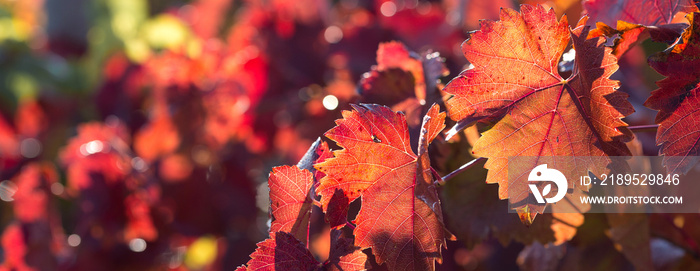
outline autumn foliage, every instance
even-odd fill
[[[583,270],[700,270],[700,216],[696,214],[586,214],[587,206],[571,206],[581,213],[557,212],[558,207],[534,203],[529,191],[513,184],[527,182],[527,172],[537,165],[557,162],[565,175],[584,175],[592,168],[607,169],[614,156],[664,156],[664,168],[668,173],[696,174],[700,149],[700,11],[695,1],[565,0],[548,1],[426,0],[267,0],[142,1],[138,0],[58,1],[26,0],[0,3],[0,241],[0,270]],[[567,198],[589,191],[587,186],[574,186],[571,179]],[[521,168],[509,169],[508,158],[527,157]]]

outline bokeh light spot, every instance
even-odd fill
[[[330,26],[325,30],[324,35],[324,37],[327,42],[331,44],[333,44],[337,43],[342,40],[343,36],[343,33],[341,28],[337,26]]]
[[[397,7],[396,4],[390,1],[383,3],[380,8],[380,13],[386,17],[391,17],[395,15],[397,11]]]
[[[333,95],[328,95],[324,97],[322,102],[324,107],[328,110],[333,110],[337,108],[339,104],[338,98]]]
[[[147,245],[145,240],[140,238],[137,238],[130,240],[128,245],[131,250],[135,252],[141,252],[145,251]]]
[[[72,234],[68,236],[67,241],[68,245],[72,247],[76,247],[80,245],[81,241],[81,237],[79,235],[75,234]]]

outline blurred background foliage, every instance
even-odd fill
[[[576,24],[583,8],[577,0],[536,1],[486,0],[179,0],[0,0],[0,200],[0,227],[1,231],[0,270],[230,270],[246,262],[256,243],[267,237],[268,218],[267,175],[273,165],[296,164],[314,140],[331,128],[351,102],[400,102],[408,95],[401,86],[418,84],[410,68],[376,69],[379,44],[400,40],[416,60],[438,57],[444,64],[437,77],[444,83],[468,65],[459,48],[469,32],[478,28],[479,19],[497,19],[500,7],[515,8],[522,3],[546,5]],[[517,268],[516,259],[525,245],[537,240],[547,243],[555,240],[547,225],[543,233],[524,227],[497,199],[497,186],[484,184],[484,172],[475,171],[456,178],[443,191],[448,226],[462,241],[450,243],[442,270],[505,270]],[[639,108],[658,77],[642,60],[659,45],[649,44],[633,49],[620,62],[636,74],[616,74],[630,79],[623,86],[640,112],[630,123],[649,124],[655,112]],[[604,251],[608,260],[589,263],[596,268],[632,268],[604,235],[605,216],[590,216],[582,228],[591,238],[580,237],[578,250]],[[479,136],[475,129],[438,148],[433,159],[442,175],[470,160],[468,136]],[[312,251],[321,261],[328,257],[329,232],[317,208],[311,233]],[[539,242],[520,257],[535,257],[545,249]],[[656,154],[652,134],[646,135],[645,153]]]

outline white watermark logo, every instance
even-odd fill
[[[538,203],[542,204],[546,202],[549,203],[555,203],[563,199],[568,188],[566,177],[559,171],[555,169],[547,168],[547,164],[542,164],[535,167],[530,173],[528,179],[529,183],[528,185]],[[546,185],[541,193],[540,192],[535,182],[541,182],[544,181],[552,181],[557,187],[557,193],[553,197],[543,198],[543,196],[547,196],[552,190],[551,183]]]

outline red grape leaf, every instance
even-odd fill
[[[24,223],[30,223],[38,221],[45,221],[49,220],[50,204],[51,195],[49,191],[52,184],[58,180],[58,175],[53,167],[48,164],[31,163],[23,167],[20,173],[13,178],[13,180],[17,187],[17,190],[13,197],[14,199],[14,214],[17,219]]]
[[[145,160],[149,162],[161,156],[164,156],[173,152],[177,149],[180,144],[180,137],[174,124],[170,117],[165,113],[157,113],[152,121],[137,132],[134,137],[134,150]]]
[[[326,141],[322,141],[319,146],[316,150],[316,154],[317,158],[314,162],[314,164],[320,163],[328,159],[333,157],[333,154],[328,145]],[[322,178],[326,175],[325,174],[319,171],[317,171],[311,164],[311,169],[314,173],[314,178],[315,178],[317,182]]]
[[[599,175],[609,161],[606,155],[630,155],[624,143],[632,138],[621,118],[635,111],[626,99],[628,95],[617,90],[619,82],[608,79],[618,68],[615,57],[610,54],[611,49],[604,47],[602,38],[586,40],[589,27],[584,25],[587,19],[582,19],[576,29],[569,31],[566,16],[557,22],[554,10],[546,11],[542,6],[522,5],[522,15],[512,9],[502,9],[500,22],[482,21],[481,30],[475,32],[461,45],[465,55],[474,67],[464,71],[447,85],[445,92],[455,95],[446,104],[450,117],[459,122],[448,134],[453,135],[460,129],[480,120],[494,122],[494,126],[476,142],[472,152],[476,155],[489,158],[484,167],[488,169],[487,183],[499,183],[499,197],[504,200],[509,195],[518,195],[510,202],[525,202],[530,193],[526,186],[528,172],[538,165],[563,160],[556,168],[567,176],[582,176],[588,169]],[[557,71],[557,65],[562,54],[571,40],[576,51],[574,70],[568,79],[562,78]],[[508,160],[509,156],[528,156],[532,158],[516,172],[511,172],[517,179],[508,181]],[[541,213],[543,206],[524,203],[515,208],[528,208],[529,212]],[[599,156],[603,159],[575,160],[572,156]],[[517,192],[508,190],[517,183]],[[567,178],[572,188],[573,178]]]
[[[369,264],[367,260],[367,255],[362,252],[358,247],[354,246],[352,239],[342,237],[342,230],[333,229],[331,232],[331,248],[328,262],[324,265],[324,270],[336,270],[340,271],[347,270],[366,270],[370,268]]]
[[[37,101],[25,101],[18,107],[15,118],[15,125],[17,128],[17,133],[27,137],[36,137],[48,128],[48,119],[41,106]]]
[[[281,271],[296,270],[343,270],[348,271],[368,269],[367,255],[362,253],[360,249],[352,244],[352,240],[341,236],[342,231],[334,230],[331,233],[332,237],[331,242],[331,248],[328,261],[322,265],[317,261],[303,243],[287,232],[276,232],[272,234],[270,238],[258,243],[258,248],[251,255],[251,259],[247,264],[247,269],[244,265],[239,267],[235,270],[275,270]]]
[[[373,69],[364,75],[360,83],[360,87],[363,101],[391,106],[407,99],[415,96],[415,78],[410,72],[395,68],[384,70]]]
[[[446,75],[447,71],[439,54],[430,52],[422,56],[408,50],[404,44],[396,41],[380,43],[377,53],[377,65],[372,67],[370,72],[365,73],[360,83],[361,94],[364,102],[384,104],[392,107],[400,103],[409,98],[417,98],[419,102],[423,101],[436,91],[436,82],[439,77]]]
[[[20,141],[17,136],[14,127],[6,120],[2,114],[0,114],[0,168],[4,169],[12,160],[19,160],[20,155]]]
[[[318,138],[307,151],[307,152],[300,160],[297,165],[298,168],[307,170],[313,173],[313,189],[318,186],[319,182],[325,175],[324,173],[315,169],[314,165],[322,162],[329,158],[334,157],[326,142]],[[347,199],[343,197],[343,192],[337,191],[337,197],[329,201],[327,209],[333,210],[325,214],[325,218],[329,223],[331,228],[338,228],[346,225],[349,203]],[[317,197],[314,193],[315,199]]]
[[[348,214],[350,201],[345,194],[342,189],[337,189],[330,197],[327,204],[323,207],[326,211],[325,216],[329,223],[331,228],[337,228],[342,227],[346,225],[348,221]]]
[[[699,10],[690,0],[680,0],[664,1],[652,0],[646,1],[591,0],[582,2],[591,22],[596,22],[597,29],[592,30],[588,38],[604,35],[610,38],[620,37],[615,39],[613,47],[613,54],[619,58],[632,46],[649,37],[659,42],[673,43],[687,25],[683,21],[682,16],[677,16],[678,12],[682,14]],[[616,25],[616,29],[609,27]]]
[[[51,186],[59,179],[58,174],[51,163],[43,163],[31,162],[23,167],[20,172],[12,180],[16,185],[17,190],[13,197],[12,204],[16,221],[6,227],[2,235],[2,248],[5,253],[4,261],[0,266],[0,270],[57,270],[56,252],[63,249],[64,238],[57,210],[53,207],[52,202]]]
[[[319,264],[303,243],[295,238],[292,234],[284,232],[274,232],[270,238],[258,243],[258,248],[250,255],[251,259],[247,264],[247,270],[298,270],[302,271],[311,270],[315,270]]]
[[[684,23],[665,24],[658,26],[648,26],[630,23],[623,21],[618,21],[616,29],[609,26],[601,22],[596,23],[596,28],[589,32],[588,38],[593,38],[603,36],[614,40],[612,45],[613,53],[618,59],[633,46],[650,37],[655,41],[670,44],[674,43],[683,31],[688,25]]]
[[[698,57],[700,53],[700,23],[696,19],[699,13],[692,13],[687,16],[692,25],[683,33],[682,42],[674,46],[672,51],[661,52],[649,58],[649,65],[667,78],[657,82],[659,89],[655,90],[647,100],[645,106],[659,111],[656,121],[659,125],[656,138],[657,144],[661,146],[660,153],[665,156],[663,163],[669,173],[686,173],[698,160],[691,158],[700,155],[700,128],[695,121],[700,116],[700,112],[697,108],[700,101],[700,87],[698,83],[700,79],[700,61]]]
[[[319,182],[326,174],[314,168],[313,166],[326,160],[333,157],[333,154],[326,142],[318,138],[316,142],[315,142],[304,157],[300,161],[297,166],[313,172],[314,176],[314,189],[319,186]],[[349,206],[349,201],[340,190],[337,190],[333,197],[329,200],[327,209],[332,210],[325,213],[325,218],[329,223],[331,228],[338,228],[346,225]],[[307,158],[309,154],[312,157]],[[311,155],[308,153],[312,151]]]
[[[295,166],[282,166],[273,168],[268,180],[270,190],[271,212],[272,221],[271,223],[270,232],[284,231],[289,233],[299,240],[307,241],[307,234],[311,212],[312,202],[309,193],[313,181],[311,172],[307,170],[302,170]]]
[[[30,249],[25,237],[25,234],[20,223],[13,223],[5,227],[1,240],[3,250],[5,251],[4,260],[0,268],[0,270],[33,270],[26,262],[25,257],[28,253]]]
[[[159,236],[151,217],[151,207],[147,199],[148,196],[143,193],[133,193],[125,198],[124,200],[127,222],[124,231],[124,238],[127,240],[131,240],[137,238],[142,238],[148,241],[154,241]]]
[[[414,74],[415,77],[422,76],[422,67],[420,61],[411,57],[411,54],[403,43],[396,41],[387,42],[379,44],[377,52],[377,66],[378,70],[385,70],[391,68],[399,68],[403,70],[410,71]]]
[[[77,136],[69,140],[68,145],[61,151],[60,156],[62,163],[67,167],[68,183],[69,193],[74,193],[92,186],[94,180],[100,179],[95,175],[101,175],[106,183],[112,184],[121,181],[129,172],[129,157],[123,155],[123,151],[128,150],[129,138],[126,129],[120,122],[105,125],[97,122],[82,124],[77,128],[78,132]]]
[[[676,22],[682,18],[674,18],[678,12],[691,12],[697,10],[692,0],[673,0],[669,1],[651,0],[637,1],[639,0],[586,0],[582,2],[585,9],[584,13],[590,17],[592,22],[602,22],[608,25],[615,25],[619,20],[635,24],[648,25],[646,26],[668,24]]]
[[[356,237],[355,245],[362,248],[371,248],[379,264],[386,262],[389,268],[395,270],[434,270],[434,260],[441,262],[441,249],[451,234],[444,229],[440,204],[435,189],[427,155],[427,146],[444,127],[445,113],[439,113],[439,106],[435,105],[431,108],[424,119],[422,132],[419,141],[419,155],[415,154],[411,149],[405,116],[386,107],[377,105],[353,105],[354,111],[343,111],[343,118],[336,121],[336,126],[324,135],[344,148],[334,152],[335,157],[318,164],[315,167],[326,174],[317,190],[326,211],[330,198],[338,190],[342,190],[350,202],[362,196],[362,206],[356,220],[357,226],[354,231]]]

